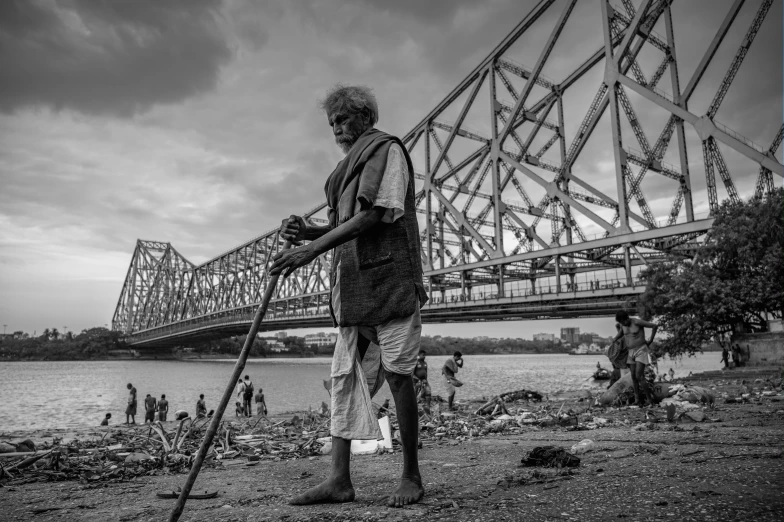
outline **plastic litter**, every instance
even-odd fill
[[[592,440],[588,439],[584,439],[570,448],[571,453],[577,455],[587,453],[596,449],[596,443]]]

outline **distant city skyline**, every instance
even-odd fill
[[[535,333],[550,333],[560,338],[561,328],[570,327],[578,327],[582,333],[595,333],[604,337],[615,336],[615,319],[611,316],[606,317],[580,318],[574,318],[543,320],[450,323],[442,324],[423,324],[422,334],[430,336],[440,335],[444,336],[470,338],[482,336],[502,338],[521,338],[532,340]],[[330,331],[330,328],[316,328],[292,329],[286,330],[287,334],[293,336],[302,336],[306,334]],[[262,335],[271,335],[274,333],[265,333]]]

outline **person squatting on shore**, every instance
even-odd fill
[[[370,400],[386,379],[393,394],[403,446],[403,469],[399,486],[388,498],[388,505],[398,507],[420,501],[424,494],[417,456],[418,414],[412,375],[420,347],[421,325],[420,309],[428,299],[423,284],[417,219],[415,209],[413,164],[401,139],[374,128],[378,118],[378,106],[372,91],[368,87],[335,85],[321,104],[338,145],[346,155],[326,180],[325,191],[328,205],[329,225],[321,227],[306,223],[302,217],[293,215],[280,226],[281,236],[299,246],[304,239],[311,243],[277,253],[269,273],[288,276],[296,269],[306,265],[325,252],[334,249],[330,272],[331,290],[330,310],[338,335],[331,368],[332,386],[331,401],[332,469],[330,477],[321,484],[290,500],[294,505],[353,501],[355,494],[350,475],[350,445],[352,440],[378,440],[383,438]]]
[[[207,416],[207,412],[206,403],[204,399],[204,395],[200,393],[199,399],[196,405],[196,418],[202,418]]]
[[[456,385],[455,381],[459,382],[456,378],[459,368],[462,368],[463,364],[462,355],[460,351],[455,351],[452,358],[446,360],[442,369],[442,373],[448,397],[448,407],[449,411],[457,409],[454,406],[454,399],[456,392]],[[462,384],[458,384],[460,387]]]
[[[432,414],[430,409],[432,392],[428,380],[428,366],[426,360],[426,352],[420,349],[417,359],[416,365],[414,370],[413,377],[417,399],[417,402],[422,401],[424,412],[428,415]]]
[[[613,342],[619,341],[622,336],[629,353],[627,360],[631,373],[635,397],[635,404],[642,407],[647,399],[652,407],[656,403],[652,390],[645,377],[646,367],[651,364],[651,357],[649,351],[649,347],[653,340],[658,329],[658,325],[635,317],[630,317],[626,311],[619,311],[616,315],[617,324],[620,328]],[[652,329],[650,340],[645,340],[645,327]]]

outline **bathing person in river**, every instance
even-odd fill
[[[155,412],[157,408],[157,404],[156,399],[149,394],[147,394],[144,401],[145,409],[145,423],[153,423],[155,420]]]
[[[456,392],[456,387],[463,385],[458,382],[457,386],[455,383],[456,379],[456,375],[463,364],[462,356],[461,352],[457,351],[453,353],[453,357],[447,360],[442,368],[442,373],[448,397],[448,409],[451,411],[456,409],[454,406],[454,399]]]
[[[127,388],[129,391],[129,395],[127,403],[126,412],[126,420],[125,424],[135,424],[135,418],[137,407],[137,390],[131,383],[127,383]]]
[[[411,158],[400,139],[374,128],[378,118],[378,106],[372,91],[365,87],[336,85],[321,104],[336,142],[346,155],[327,179],[325,189],[330,223],[325,226],[311,225],[298,215],[284,220],[280,228],[281,237],[298,245],[305,239],[311,243],[277,253],[269,274],[283,273],[285,277],[332,249],[330,309],[338,334],[331,370],[332,384],[331,401],[332,469],[328,480],[290,500],[293,505],[353,501],[355,494],[350,475],[350,445],[352,440],[380,440],[382,436],[370,399],[386,380],[389,384],[395,403],[403,447],[403,469],[399,484],[388,498],[387,505],[398,507],[418,502],[424,494],[417,456],[418,414],[412,376],[420,346],[421,327],[420,308],[428,300],[422,281],[422,271]]]
[[[168,401],[165,394],[161,394],[161,398],[158,402],[158,420],[164,423],[167,419],[168,407]]]

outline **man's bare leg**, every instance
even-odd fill
[[[356,496],[350,477],[350,440],[332,436],[332,470],[329,478],[313,488],[291,499],[289,503],[293,505],[304,505],[322,503],[333,503],[352,502]]]
[[[454,410],[454,406],[453,405],[455,395],[454,393],[449,395],[448,396],[448,408],[450,411]]]
[[[394,398],[399,426],[403,453],[403,469],[399,486],[389,497],[388,503],[389,507],[399,507],[418,502],[425,495],[418,465],[418,412],[415,393],[411,376],[387,372],[387,380]]]
[[[640,389],[640,384],[639,382],[640,378],[644,378],[644,374],[640,374],[638,374],[637,367],[637,361],[631,363],[631,374],[633,389],[634,390],[635,402],[631,404],[641,406],[643,405],[643,400]],[[644,364],[643,367],[643,373],[644,373]]]
[[[648,382],[645,377],[645,373],[646,365],[640,362],[635,362],[635,369],[638,376],[638,384],[643,398],[643,402],[647,399],[650,406],[654,406],[655,402],[655,398],[653,394],[650,386]],[[640,405],[643,406],[642,402]]]

